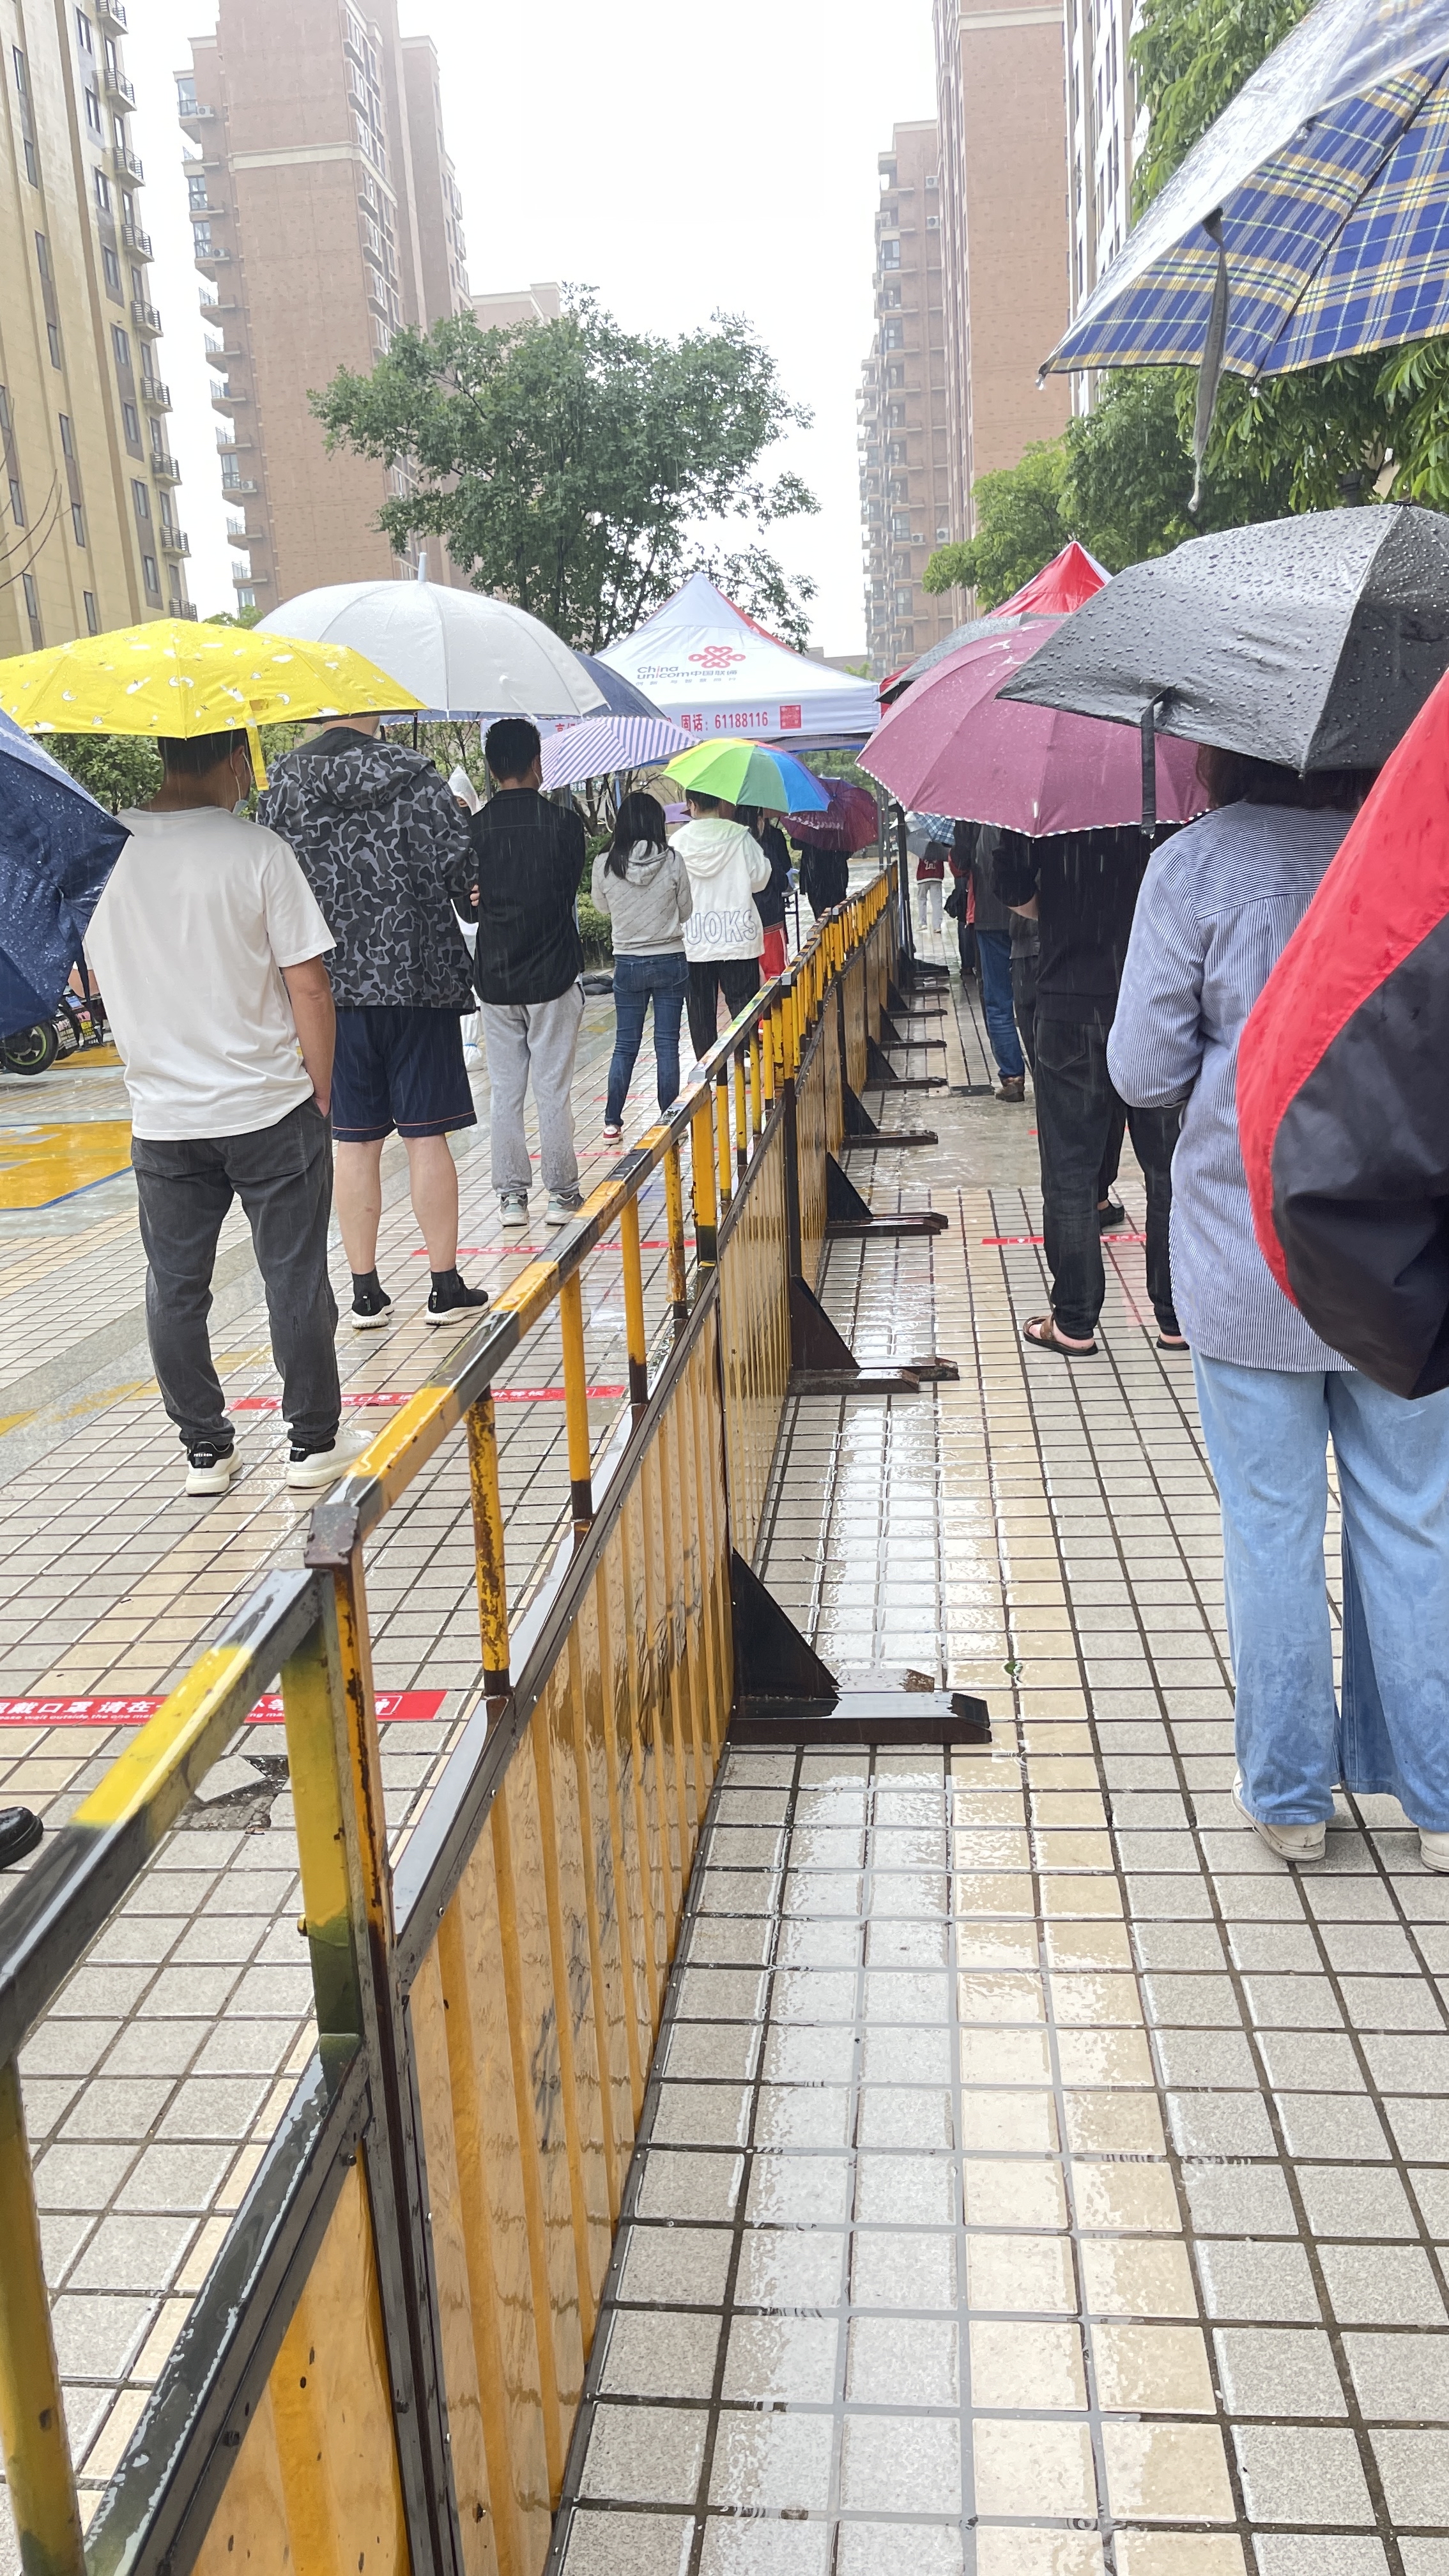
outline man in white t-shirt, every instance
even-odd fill
[[[160,740],[164,784],[149,807],[120,815],[130,834],[94,913],[84,945],[122,1058],[130,1101],[141,1232],[148,1259],[147,1318],[151,1354],[163,1400],[188,1454],[187,1493],[223,1494],[233,1477],[235,1435],[211,1355],[207,1324],[217,1238],[234,1198],[246,1213],[263,1282],[290,1440],[287,1483],[318,1490],[342,1475],[362,1441],[339,1442],[340,1390],[334,1340],[337,1311],[326,1268],[333,1171],[328,1116],[335,1022],[324,955],[333,937],[288,843],[234,812],[253,784],[245,734],[224,732],[191,740]]]

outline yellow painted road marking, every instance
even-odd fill
[[[129,1168],[131,1131],[128,1120],[100,1120],[77,1125],[40,1125],[20,1131],[0,1130],[0,1209],[33,1209],[53,1204]]]

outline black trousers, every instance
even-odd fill
[[[1089,1339],[1095,1330],[1105,1295],[1105,1276],[1097,1209],[1100,1171],[1115,1115],[1124,1109],[1107,1073],[1107,1036],[1101,1029],[1037,1016],[1034,1079],[1043,1198],[1044,1247],[1052,1284],[1052,1311],[1062,1333],[1072,1339]],[[1126,1124],[1147,1185],[1146,1269],[1148,1294],[1161,1332],[1175,1335],[1179,1329],[1173,1305],[1168,1234],[1171,1198],[1170,1165],[1182,1116],[1179,1106],[1163,1110],[1125,1109]]]
[[[1013,1009],[1021,1044],[1029,1067],[1035,1075],[1036,1054],[1037,956],[1034,952],[1013,953],[1011,964]],[[1109,1200],[1118,1178],[1127,1117],[1125,1106],[1114,1093],[1115,1106],[1097,1182],[1097,1197],[1099,1208]]]
[[[265,1289],[273,1353],[283,1384],[282,1410],[296,1443],[323,1447],[336,1436],[340,1418],[340,1387],[335,1345],[337,1310],[328,1275],[328,1231],[332,1199],[332,1155],[329,1122],[309,1099],[270,1128],[230,1137],[173,1141],[133,1138],[132,1157],[138,1188],[140,1229],[148,1263],[146,1298],[148,1341],[165,1408],[188,1448],[205,1441],[229,1447],[231,1431],[208,1337],[212,1276],[219,1230],[235,1198],[242,1202]]]
[[[718,1042],[718,994],[722,991],[730,1018],[738,1014],[760,989],[760,961],[758,956],[748,959],[690,960],[687,1002],[688,1023],[696,1060],[702,1062]]]

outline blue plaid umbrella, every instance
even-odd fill
[[[1197,435],[1199,461],[1222,368],[1249,378],[1282,374],[1449,329],[1449,0],[1319,0],[1203,136],[1138,223],[1044,366],[1043,372],[1148,364],[1202,364]]]
[[[75,964],[94,909],[128,835],[82,786],[0,712],[0,1036],[49,1018]]]

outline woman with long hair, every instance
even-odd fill
[[[1205,750],[1199,769],[1213,809],[1155,853],[1138,900],[1108,1052],[1112,1081],[1127,1102],[1148,1108],[1186,1102],[1172,1169],[1171,1260],[1176,1308],[1192,1349],[1201,1424],[1221,1503],[1228,1640],[1236,1684],[1234,1804],[1270,1850],[1289,1863],[1321,1859],[1336,1788],[1396,1795],[1419,1834],[1426,1865],[1449,1869],[1449,1390],[1412,1402],[1384,1391],[1320,1339],[1275,1281],[1257,1245],[1236,1122],[1236,1063],[1241,1030],[1372,784],[1369,771],[1298,773],[1228,752]],[[1324,1561],[1329,1447],[1336,1458],[1343,1519],[1343,1653],[1340,1703],[1336,1706]]]
[[[652,1003],[659,1109],[664,1112],[677,1097],[680,1085],[679,1032],[689,982],[682,930],[693,909],[689,875],[668,842],[664,810],[653,795],[638,791],[622,800],[609,848],[594,858],[591,881],[593,905],[611,919],[617,1037],[609,1073],[603,1135],[607,1142],[621,1139],[623,1114],[647,1016]]]

